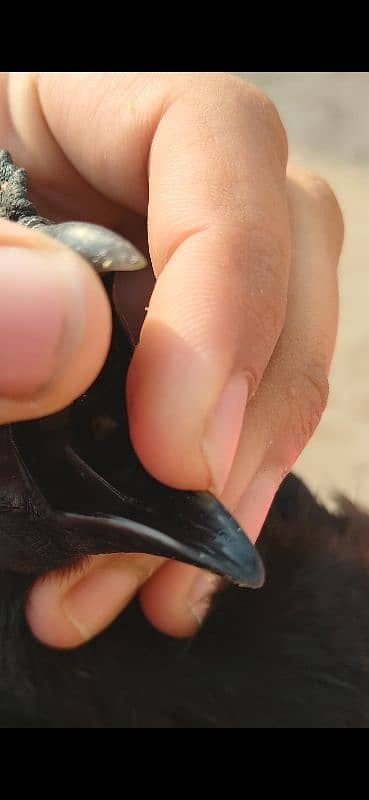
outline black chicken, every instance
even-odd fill
[[[347,505],[337,517],[320,507],[300,481],[289,475],[278,492],[259,542],[266,566],[267,582],[258,593],[230,585],[218,595],[210,616],[196,637],[183,643],[161,635],[146,622],[136,601],[99,637],[75,651],[61,652],[45,648],[32,637],[23,615],[24,600],[35,577],[54,567],[67,567],[86,554],[121,551],[150,552],[204,566],[241,585],[257,588],[265,576],[261,559],[229,513],[209,493],[181,492],[164,486],[145,473],[130,445],[127,422],[116,391],[131,356],[131,341],[115,317],[112,344],[106,364],[92,387],[68,409],[45,419],[0,427],[0,727],[254,728],[295,727],[369,727],[369,567],[368,554],[369,518]],[[16,168],[4,150],[0,154],[0,216],[43,229],[79,251],[100,271],[142,265],[139,254],[112,232],[82,223],[53,224],[39,217],[26,193],[25,172]]]

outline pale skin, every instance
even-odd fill
[[[327,402],[329,370],[335,343],[338,312],[337,268],[343,237],[342,217],[333,193],[322,179],[288,162],[286,135],[275,106],[253,86],[223,73],[1,73],[0,78],[0,143],[32,176],[32,195],[41,212],[52,218],[82,218],[112,227],[150,254],[153,271],[120,276],[114,296],[140,337],[126,383],[131,439],[142,463],[156,478],[177,488],[209,489],[221,499],[255,542],[279,484],[313,434]],[[49,414],[70,403],[87,388],[99,372],[109,348],[111,325],[110,307],[98,277],[80,257],[41,234],[4,221],[0,223],[0,424]],[[52,647],[75,647],[102,631],[139,591],[143,612],[155,627],[171,636],[191,636],[205,616],[218,580],[194,568],[148,555],[97,556],[69,575],[52,574],[33,586],[25,613],[34,635]]]

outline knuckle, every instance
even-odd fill
[[[311,189],[315,192],[316,196],[324,202],[331,203],[335,200],[335,196],[331,186],[326,179],[319,174],[311,170],[304,169],[305,179],[306,183],[310,185]]]
[[[295,447],[300,453],[311,437],[319,423],[327,404],[329,393],[329,381],[323,368],[314,365],[300,375],[299,383],[295,382],[290,385],[290,398],[293,408],[293,412],[291,416],[291,431]]]
[[[315,195],[315,198],[321,201],[332,205],[337,202],[335,195],[332,188],[326,179],[316,172],[296,163],[290,163],[288,167],[288,175],[296,180],[299,184],[304,186],[311,194]]]
[[[290,176],[296,179],[299,184],[303,186],[317,206],[322,217],[325,220],[326,226],[337,241],[338,248],[341,249],[344,236],[344,221],[342,211],[335,193],[327,180],[320,175],[303,167],[295,165],[290,165],[288,171]]]
[[[234,108],[238,116],[242,110],[245,114],[247,122],[253,117],[265,131],[269,133],[269,137],[281,161],[286,165],[288,154],[288,144],[287,135],[278,111],[271,99],[258,88],[242,78],[227,72],[216,72],[214,73],[191,73],[178,78],[177,87],[182,93],[189,95],[204,107],[209,105],[219,111],[219,102],[221,96],[223,106]]]
[[[264,130],[268,131],[274,147],[283,163],[286,164],[288,156],[288,140],[286,131],[277,108],[271,99],[262,92],[249,84],[245,90],[245,98],[248,108],[255,116]]]
[[[321,176],[311,171],[308,175],[308,180],[312,190],[315,194],[318,201],[334,214],[341,215],[340,207],[335,194],[331,186],[327,180]]]

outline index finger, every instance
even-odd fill
[[[160,480],[184,488],[210,488],[221,494],[237,448],[247,399],[256,391],[284,323],[290,262],[290,234],[285,182],[287,152],[284,133],[276,113],[266,100],[249,89],[231,84],[221,106],[214,86],[210,94],[195,86],[180,95],[164,113],[154,136],[150,154],[148,227],[151,258],[158,278],[129,375],[128,396],[132,438],[141,460]]]

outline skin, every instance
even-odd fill
[[[2,73],[0,77],[0,142],[31,175],[32,196],[41,214],[54,219],[88,219],[119,231],[150,256],[153,269],[118,276],[114,297],[139,341],[129,372],[126,390],[132,442],[146,469],[160,480],[178,488],[211,489],[233,513],[255,542],[279,484],[314,432],[327,402],[329,370],[337,331],[337,266],[343,239],[343,220],[333,193],[322,179],[288,163],[286,134],[274,105],[251,85],[223,73]],[[37,232],[0,222],[0,423],[51,414],[79,396],[99,373],[109,347],[111,323],[109,306],[98,278],[81,258]],[[97,556],[69,575],[51,574],[33,587],[25,614],[37,638],[54,647],[74,647],[98,633],[121,611],[139,590],[143,611],[157,629],[174,636],[191,636],[206,614],[217,579],[194,568],[146,555]]]

